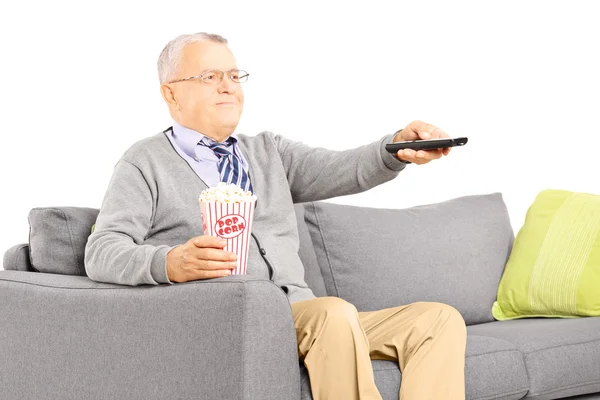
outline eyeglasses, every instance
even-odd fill
[[[191,80],[199,79],[203,82],[214,85],[222,82],[225,72],[218,70],[210,70],[204,72],[200,75],[171,81],[167,83],[174,83]],[[249,75],[246,71],[242,70],[231,70],[226,73],[232,81],[236,83],[242,83],[247,81]]]

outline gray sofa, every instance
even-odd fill
[[[247,276],[236,276],[170,285],[129,287],[95,282],[84,276],[83,254],[87,237],[98,214],[98,209],[77,207],[44,207],[31,209],[29,243],[15,245],[4,253],[4,271],[0,271],[0,399],[144,399],[311,399],[309,377],[298,358],[291,310],[284,292],[271,282]],[[568,319],[535,318],[496,322],[491,315],[492,303],[515,237],[501,193],[459,197],[435,204],[395,210],[342,205],[326,202],[295,204],[300,240],[299,252],[306,269],[305,280],[317,296],[337,296],[352,302],[359,311],[369,311],[417,301],[436,301],[450,304],[460,311],[468,326],[465,372],[467,399],[552,399],[561,398],[600,399],[600,317]],[[397,399],[402,377],[396,362],[373,361],[376,383],[384,400]]]

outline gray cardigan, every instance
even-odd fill
[[[101,206],[94,232],[88,239],[85,249],[85,269],[90,278],[97,281],[131,285],[170,283],[166,273],[166,254],[175,247],[203,233],[198,197],[207,186],[184,159],[178,154],[164,131],[136,142],[127,150],[116,164]],[[240,148],[249,163],[249,174],[257,199],[252,231],[264,250],[264,258],[254,240],[250,242],[247,269],[248,274],[270,279],[285,291],[291,303],[316,297],[304,282],[304,269],[298,254],[299,238],[293,204],[320,200],[362,192],[394,178],[407,165],[385,150],[384,146],[392,141],[394,134],[389,134],[374,142],[354,149],[339,151],[311,147],[266,131],[253,136],[238,134]]]

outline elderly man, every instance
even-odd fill
[[[266,131],[253,136],[233,134],[241,116],[244,100],[242,85],[249,75],[239,68],[225,38],[215,34],[198,33],[177,37],[166,45],[158,61],[161,94],[174,121],[172,127],[134,143],[116,164],[97,219],[94,233],[90,236],[85,249],[85,267],[90,278],[99,281],[130,285],[167,284],[227,276],[235,264],[236,256],[224,250],[224,240],[204,235],[198,205],[200,191],[236,176],[243,187],[254,192],[258,197],[253,224],[254,241],[250,246],[247,273],[271,280],[285,291],[290,302],[296,329],[299,356],[309,372],[313,399],[382,399],[374,383],[371,359],[397,360],[403,375],[399,399],[464,399],[464,363],[466,332],[464,320],[454,308],[441,303],[421,302],[370,312],[360,312],[350,303],[335,297],[316,298],[304,280],[304,269],[298,254],[299,241],[293,204],[331,198],[365,191],[394,178],[409,164],[424,164],[448,154],[451,149],[422,151],[403,150],[394,155],[385,151],[386,143],[449,136],[434,126],[418,121],[369,144],[346,151],[335,151],[311,147]]]

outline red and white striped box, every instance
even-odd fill
[[[237,275],[246,274],[251,232],[256,199],[250,201],[229,203],[214,201],[199,201],[204,234],[219,237],[227,240],[227,244],[224,250],[237,254],[237,264],[236,268],[232,270],[232,275]]]

